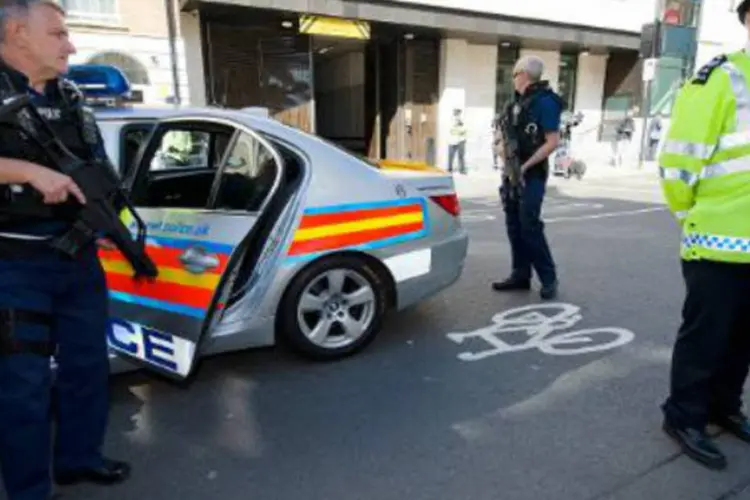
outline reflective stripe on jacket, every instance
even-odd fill
[[[699,78],[685,84],[677,94],[672,112],[672,118],[659,159],[662,189],[669,207],[682,227],[681,258],[688,260],[703,259],[716,261],[750,263],[750,87],[750,56],[743,51],[730,54],[723,59],[715,59],[701,70]],[[703,75],[704,81],[696,81]]]

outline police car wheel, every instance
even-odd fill
[[[278,311],[278,335],[281,342],[299,354],[312,359],[331,360],[355,354],[367,346],[380,331],[387,307],[386,287],[384,281],[366,261],[355,256],[335,256],[317,261],[301,271],[291,283],[283,298]]]

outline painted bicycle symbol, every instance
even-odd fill
[[[489,345],[485,350],[459,353],[458,358],[464,361],[476,361],[500,354],[536,349],[546,354],[560,356],[578,355],[609,350],[626,345],[634,339],[634,333],[626,329],[614,327],[604,327],[561,332],[571,328],[583,318],[578,306],[562,303],[536,304],[512,309],[492,316],[492,325],[470,332],[446,334],[448,338],[457,344],[461,344],[471,341],[480,340]],[[525,335],[528,339],[521,343],[509,343],[503,340],[502,335],[520,333]]]

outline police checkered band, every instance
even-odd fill
[[[693,186],[698,182],[699,176],[686,170],[672,167],[666,167],[660,166],[659,171],[661,178],[665,180],[678,180],[683,182],[689,186]]]
[[[683,245],[688,249],[695,247],[700,247],[705,249],[732,252],[750,253],[750,238],[746,238],[722,236],[692,233],[688,234],[683,237]]]

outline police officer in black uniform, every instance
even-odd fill
[[[520,185],[512,185],[506,175],[503,180],[501,194],[506,217],[506,226],[512,254],[512,273],[508,279],[492,284],[495,291],[530,290],[532,266],[541,282],[540,296],[545,300],[557,297],[558,283],[556,268],[544,231],[541,213],[549,171],[549,157],[559,144],[561,115],[564,107],[562,99],[550,88],[548,82],[541,79],[544,68],[542,59],[534,56],[521,58],[515,65],[513,76],[516,95],[505,111],[509,123],[513,124],[518,144],[518,160],[520,164]]]
[[[108,325],[108,299],[104,273],[98,259],[96,245],[93,241],[74,259],[52,248],[50,242],[70,229],[64,219],[35,223],[3,217],[2,208],[13,202],[9,194],[18,188],[37,190],[47,204],[60,204],[73,197],[85,204],[85,197],[71,179],[55,170],[18,131],[0,128],[0,468],[8,500],[48,500],[52,494],[52,480],[62,485],[86,481],[110,485],[128,478],[129,465],[103,457],[102,446],[107,425],[109,363],[106,336]],[[54,0],[0,0],[0,98],[26,93],[32,96],[35,106],[70,150],[84,159],[105,158],[100,133],[90,114],[83,111],[81,97],[74,86],[60,77],[67,72],[68,58],[75,50],[69,39],[63,10]],[[56,428],[53,444],[50,416],[53,408]],[[52,391],[51,356],[57,365]]]

